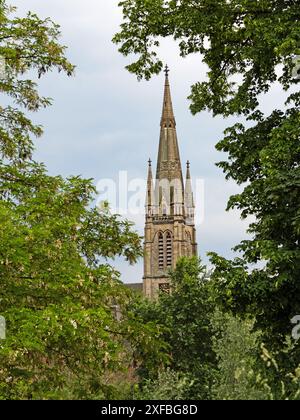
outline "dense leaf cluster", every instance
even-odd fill
[[[148,349],[153,356],[160,353],[161,346],[156,325],[141,324],[122,310],[131,299],[130,292],[121,284],[119,273],[108,263],[111,258],[122,256],[132,264],[142,255],[139,235],[132,230],[131,223],[92,206],[95,196],[93,181],[74,176],[64,180],[61,176],[49,176],[44,165],[32,161],[33,137],[42,135],[42,128],[34,124],[27,116],[28,111],[37,111],[51,103],[50,99],[41,97],[38,92],[37,80],[47,72],[56,69],[71,75],[74,69],[65,56],[65,48],[59,44],[59,27],[49,19],[42,20],[32,13],[23,18],[15,17],[15,9],[8,7],[6,1],[0,0],[0,52],[1,64],[0,85],[1,102],[0,109],[0,313],[6,320],[6,339],[0,341],[0,398],[103,398],[114,393],[114,374],[133,369],[134,363],[133,356],[136,347]],[[123,315],[120,321],[116,311]]]

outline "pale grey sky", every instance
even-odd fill
[[[130,178],[145,177],[147,172],[147,162],[150,156],[156,163],[164,79],[163,74],[147,82],[139,82],[123,68],[129,61],[120,55],[111,40],[121,20],[121,14],[117,5],[119,0],[11,0],[21,14],[28,10],[34,11],[41,17],[50,17],[61,26],[63,43],[68,46],[68,57],[77,67],[75,77],[71,78],[53,73],[41,80],[41,93],[54,99],[54,105],[34,116],[35,120],[43,125],[45,130],[45,136],[36,142],[36,159],[45,162],[51,174],[76,175],[95,179],[95,183],[102,178],[117,179],[120,170],[127,170]],[[198,55],[183,59],[179,58],[177,46],[171,41],[166,39],[161,46],[161,56],[171,69],[170,78],[182,161],[191,160],[192,177],[205,179],[204,221],[197,229],[199,252],[206,263],[206,252],[215,251],[226,257],[232,256],[231,248],[244,238],[247,224],[241,221],[237,212],[225,213],[227,198],[240,190],[231,182],[225,181],[223,173],[215,166],[215,162],[222,160],[224,156],[215,150],[214,146],[222,137],[223,130],[235,121],[212,117],[208,112],[194,117],[190,114],[187,98],[191,84],[206,77],[206,69]],[[124,282],[142,281],[142,261],[136,266],[130,267],[123,261],[117,260],[114,265],[121,271]],[[269,112],[276,102],[283,103],[283,96],[279,87],[275,87],[270,95],[261,102],[264,111]],[[136,217],[137,229],[143,235],[143,217]]]

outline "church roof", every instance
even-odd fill
[[[132,290],[137,292],[141,292],[142,294],[143,290],[143,283],[128,283],[126,284],[125,285],[125,286]]]

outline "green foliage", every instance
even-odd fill
[[[257,385],[265,390],[266,395],[268,400],[300,400],[300,364],[294,369],[289,371],[284,367],[280,366],[276,360],[277,354],[270,353],[262,343],[261,348],[261,357],[264,363],[264,369],[262,369],[262,373],[257,377]],[[293,346],[291,343],[287,343],[284,348],[284,353],[288,359],[292,355]],[[279,353],[280,360],[283,354]]]
[[[213,398],[217,400],[255,400],[266,399],[266,392],[258,388],[257,384],[259,347],[259,333],[253,331],[253,321],[242,321],[232,316],[217,311],[212,322],[215,331],[213,341],[213,350],[215,351],[218,361],[218,371],[213,388]]]
[[[172,294],[161,294],[156,303],[144,302],[135,308],[136,315],[147,322],[154,322],[161,327],[162,337],[168,345],[167,349],[170,355],[170,360],[168,364],[172,370],[185,376],[194,385],[189,388],[189,398],[197,397],[203,399],[209,398],[210,388],[216,362],[212,348],[212,339],[210,319],[214,310],[214,304],[207,279],[205,267],[201,266],[197,257],[179,259],[175,271],[170,273],[172,289]],[[141,374],[148,378],[147,372],[141,370]]]
[[[174,400],[185,400],[191,394],[191,390],[193,386],[193,381],[188,377],[178,372],[168,369],[164,369],[158,372],[158,376],[156,380],[146,380],[141,389],[142,390],[136,390],[134,394],[134,400],[167,400],[169,401]]]
[[[299,367],[287,369],[285,363],[283,363],[283,354],[286,361],[287,360],[293,359],[293,347],[292,343],[286,343],[285,347],[280,352],[273,354],[268,351],[266,347],[261,341],[262,332],[253,330],[254,320],[242,320],[229,314],[225,314],[217,310],[212,320],[213,340],[213,349],[218,360],[218,369],[214,379],[214,383],[212,389],[212,398],[218,400],[298,400],[300,391],[300,372]]]
[[[66,178],[49,176],[44,166],[32,160],[33,136],[41,136],[42,128],[32,123],[25,114],[50,104],[50,100],[39,96],[36,81],[25,78],[39,76],[55,68],[71,75],[74,68],[65,57],[65,48],[58,43],[59,27],[49,19],[41,20],[31,12],[24,18],[10,17],[15,10],[8,7],[5,1],[0,0],[0,56],[5,60],[5,70],[0,79],[0,92],[8,97],[12,105],[0,108],[0,311],[7,324],[7,339],[0,342],[0,399],[106,398],[115,395],[113,373],[132,369],[133,355],[137,346],[147,355],[147,348],[159,361],[161,348],[159,333],[154,325],[143,324],[126,314],[125,307],[132,299],[131,294],[120,282],[119,275],[106,260],[120,255],[133,264],[142,254],[140,238],[132,229],[132,224],[113,215],[107,209],[103,211],[90,207],[96,193],[92,181],[74,177]],[[122,319],[118,322],[113,312],[117,304],[123,313]],[[136,354],[136,363],[140,362]]]
[[[22,198],[18,195],[2,201],[0,206],[1,218],[0,244],[1,266],[1,314],[6,317],[8,330],[7,339],[2,343],[0,354],[3,378],[10,378],[9,388],[16,390],[15,382],[25,377],[27,384],[31,383],[30,392],[34,392],[35,382],[51,382],[57,386],[68,378],[64,369],[80,375],[100,373],[105,369],[117,368],[121,362],[119,353],[124,350],[122,342],[118,337],[124,334],[129,338],[134,333],[127,331],[127,318],[118,324],[113,317],[112,306],[117,304],[121,307],[129,298],[128,293],[119,281],[119,275],[107,264],[100,264],[98,259],[112,242],[111,255],[126,254],[127,257],[139,254],[138,236],[128,231],[129,223],[120,221],[114,216],[98,213],[94,209],[87,210],[86,205],[90,201],[93,189],[90,183],[77,178],[64,181],[59,178],[53,179],[39,173],[37,178],[27,176],[27,180],[34,185],[39,182],[42,186],[35,188],[31,187],[31,194],[27,195],[22,187]]]
[[[295,344],[289,342],[277,352],[271,354],[262,342],[263,333],[254,328],[255,321],[250,319],[242,319],[229,313],[222,312],[217,306],[215,300],[215,282],[213,278],[208,279],[207,273],[196,258],[182,258],[171,275],[172,283],[172,295],[161,294],[155,303],[142,300],[135,302],[132,310],[135,319],[156,325],[165,343],[161,350],[169,353],[169,357],[155,366],[155,360],[147,367],[142,363],[138,372],[140,376],[140,384],[133,387],[133,393],[130,398],[148,400],[171,399],[178,400],[182,399],[249,400],[292,400],[299,399],[300,377]],[[148,360],[145,354],[140,360]]]
[[[249,231],[253,238],[242,242],[236,249],[243,254],[243,261],[227,262],[212,253],[212,260],[217,267],[216,277],[229,279],[220,285],[220,292],[224,297],[223,288],[230,289],[236,298],[229,305],[236,310],[247,311],[256,315],[258,326],[266,331],[268,342],[273,341],[274,337],[283,338],[290,330],[290,320],[300,312],[299,295],[300,256],[299,251],[299,208],[300,204],[299,185],[299,162],[300,150],[299,111],[298,106],[285,112],[274,111],[270,117],[264,119],[260,116],[260,120],[256,126],[246,130],[243,126],[238,125],[228,130],[226,138],[216,147],[230,153],[230,162],[223,162],[219,164],[227,174],[227,178],[233,178],[240,184],[248,182],[242,194],[230,198],[228,209],[237,208],[242,211],[242,217],[256,216],[256,221],[250,225]],[[249,273],[244,263],[253,264],[266,261],[264,270],[256,269]]]
[[[204,62],[209,66],[208,81],[195,84],[192,88],[191,98],[192,103],[191,108],[193,113],[199,112],[205,109],[213,110],[215,114],[229,115],[236,112],[248,113],[258,105],[257,95],[266,92],[274,81],[278,80],[285,90],[297,81],[294,75],[294,57],[299,54],[299,17],[298,2],[294,0],[229,0],[200,0],[196,2],[192,0],[124,0],[119,3],[123,13],[123,21],[120,32],[114,36],[114,42],[120,45],[120,52],[125,55],[138,54],[138,60],[127,67],[131,72],[148,79],[162,69],[162,62],[158,56],[159,37],[170,37],[179,42],[179,52],[182,57],[197,53],[202,55]],[[275,68],[282,64],[282,70],[279,75]]]
[[[65,72],[69,75],[73,75],[74,67],[65,56],[65,47],[59,44],[58,39],[60,35],[59,26],[53,23],[49,18],[42,20],[30,11],[25,18],[14,17],[15,8],[9,7],[5,0],[0,0],[0,56],[4,63],[4,70],[0,77],[0,92],[8,96],[11,100],[11,104],[5,107],[0,106],[0,135],[1,139],[0,148],[1,156],[15,163],[30,158],[33,150],[31,135],[42,136],[42,127],[33,124],[19,107],[28,109],[30,111],[36,111],[51,104],[51,99],[39,96],[36,82],[26,78],[30,71],[36,71],[39,77],[51,70],[56,69],[60,72]]]

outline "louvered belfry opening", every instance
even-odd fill
[[[172,267],[173,259],[173,246],[172,235],[169,231],[165,233],[161,232],[158,235],[158,268],[161,272],[167,269]]]
[[[166,237],[166,267],[168,268],[172,267],[172,237],[170,232],[167,232]]]
[[[159,270],[164,270],[164,238],[162,233],[159,233],[158,240],[158,260]]]

